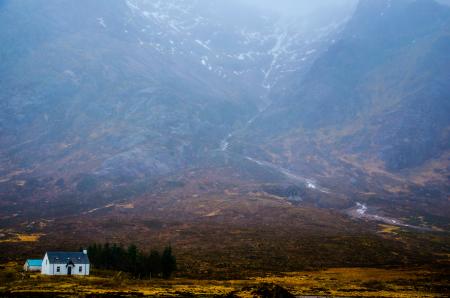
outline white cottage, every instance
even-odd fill
[[[90,268],[90,264],[86,249],[82,252],[48,252],[46,253],[42,262],[42,268],[41,273],[47,275],[89,275]]]

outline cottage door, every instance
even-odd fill
[[[70,275],[72,274],[72,266],[68,266],[67,269],[67,274]]]

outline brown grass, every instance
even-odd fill
[[[23,273],[17,263],[3,264],[0,276],[0,293],[28,292],[33,293],[54,293],[89,294],[138,293],[148,296],[183,297],[190,295],[209,297],[219,297],[234,292],[237,297],[253,297],[248,289],[265,283],[281,285],[295,295],[324,295],[354,297],[444,297],[448,282],[445,272],[432,271],[425,269],[408,270],[365,268],[340,268],[317,271],[294,272],[242,280],[205,280],[178,278],[170,280],[134,280],[121,273],[105,271],[93,271],[94,275],[87,277],[55,277],[45,276],[35,273]]]

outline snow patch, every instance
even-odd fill
[[[246,159],[255,163],[261,166],[271,169],[280,173],[292,180],[297,181],[303,184],[308,188],[324,193],[331,193],[328,189],[318,186],[313,179],[309,179],[298,175],[294,173],[287,169],[283,168],[279,166],[265,161],[261,161],[250,157],[245,157]]]
[[[307,181],[306,186],[311,189],[317,189],[317,186],[313,183],[311,181]]]
[[[365,215],[368,209],[366,205],[361,203],[357,202],[357,208],[356,212],[360,215],[362,216]]]
[[[134,11],[139,10],[141,9],[136,5],[130,1],[128,0],[126,2],[126,3],[129,8]]]
[[[208,50],[211,51],[211,48],[205,43],[200,40],[196,39],[198,40],[195,40],[196,43]]]
[[[107,28],[106,24],[103,18],[101,17],[99,18],[97,18],[97,20],[100,26],[104,27],[102,28]]]

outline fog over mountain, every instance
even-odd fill
[[[450,5],[450,1],[448,0],[438,0],[436,1],[442,4]]]
[[[76,162],[69,167],[74,169],[89,159],[97,160],[91,174],[137,175],[141,172],[164,173],[196,160],[204,149],[215,150],[221,141],[239,122],[246,121],[271,101],[270,92],[279,82],[295,71],[301,75],[341,30],[352,11],[349,5],[338,5],[340,11],[330,19],[321,16],[336,11],[336,5],[323,10],[317,6],[299,2],[291,11],[299,15],[287,17],[284,9],[275,11],[266,4],[214,1],[130,1],[61,2],[29,3],[7,1],[3,4],[2,15],[3,25],[16,23],[1,33],[4,41],[2,50],[4,75],[3,86],[9,91],[4,94],[2,124],[5,133],[2,142],[14,151],[3,151],[12,170],[17,167],[17,162],[34,167],[37,160],[24,153],[34,146],[38,147],[39,162],[81,153],[73,147],[97,153]],[[143,167],[136,165],[130,168],[127,163],[148,164]],[[35,170],[36,175],[42,175],[44,171]],[[173,152],[168,156],[168,144]]]
[[[335,18],[343,15],[347,15],[356,7],[358,0],[348,0],[338,1],[334,0],[314,1],[298,0],[300,1],[288,0],[276,1],[264,0],[260,1],[252,0],[244,0],[239,2],[268,11],[275,11],[287,16],[307,16],[312,14],[315,16],[309,20],[310,22],[314,18],[320,18],[324,16],[328,16],[333,15]]]
[[[159,239],[189,244],[179,230],[180,221],[193,230],[229,226],[263,228],[299,226],[299,235],[306,230],[336,236],[370,234],[376,244],[386,240],[377,232],[378,224],[387,224],[409,231],[436,232],[449,231],[450,161],[450,8],[441,1],[425,0],[280,0],[39,0],[27,1],[1,0],[0,5],[0,198],[0,227],[27,229],[44,234],[70,235],[75,221],[84,219],[89,236],[109,240],[127,235],[126,222],[132,217],[136,229],[162,231]],[[387,246],[372,246],[392,252],[390,260],[405,253],[405,261],[432,258],[431,248],[416,258],[413,248],[392,238]],[[349,252],[346,262],[363,266],[381,262],[383,258],[367,249],[374,259],[354,259],[358,256]],[[328,256],[329,260],[328,265],[339,262]]]

